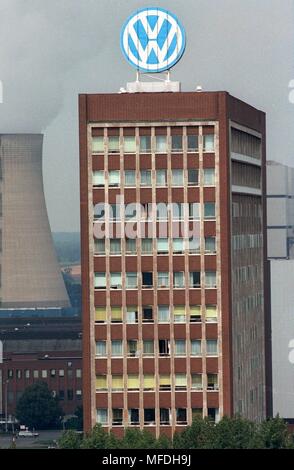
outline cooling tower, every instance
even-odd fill
[[[53,243],[47,212],[44,194],[42,171],[42,153],[43,135],[25,134],[10,134],[8,135],[0,135],[1,185],[0,201],[1,229],[2,240],[0,257],[1,269],[1,308],[30,308],[69,307],[70,305],[68,297],[58,263]]]

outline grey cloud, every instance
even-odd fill
[[[4,104],[0,106],[0,132],[45,131],[44,164],[45,185],[51,225],[54,230],[77,230],[79,221],[77,94],[81,92],[115,92],[128,81],[134,80],[135,72],[124,59],[119,49],[119,33],[124,20],[137,8],[151,5],[145,0],[0,0],[0,78],[4,84]],[[268,157],[289,164],[293,163],[294,144],[293,121],[294,105],[289,103],[289,81],[294,78],[294,1],[289,0],[158,0],[150,3],[170,9],[178,15],[185,27],[187,34],[187,47],[184,56],[172,72],[172,79],[181,80],[183,90],[193,90],[199,83],[207,90],[227,90],[234,95],[267,112],[268,128]]]

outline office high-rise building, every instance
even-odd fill
[[[274,161],[267,161],[267,198],[268,250],[268,258],[274,260],[278,259],[283,260],[294,259],[294,168],[284,165]]]
[[[1,134],[0,139],[0,165],[1,169],[0,192],[0,264],[1,268],[0,305],[1,310],[10,310],[9,315],[14,315],[13,310],[28,309],[44,309],[54,307],[61,308],[70,306],[69,300],[61,274],[53,244],[52,236],[48,219],[44,194],[42,171],[42,152],[43,136],[36,134]]]
[[[294,380],[294,328],[293,309],[294,287],[294,168],[272,161],[267,161],[267,209],[268,257],[270,261],[271,287],[271,311],[272,365],[273,415],[278,414],[292,424],[294,419],[294,396],[292,392]]]
[[[85,429],[89,430],[97,421],[120,435],[127,426],[137,426],[171,435],[193,421],[193,415],[208,416],[215,420],[227,415],[238,413],[255,420],[266,418],[270,406],[266,361],[269,324],[267,298],[268,284],[266,258],[265,145],[265,114],[224,92],[85,94],[80,96],[80,163],[82,252],[84,399]]]

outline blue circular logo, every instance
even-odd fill
[[[155,7],[149,7],[134,12],[128,19],[124,25],[121,32],[121,49],[128,62],[139,71],[156,73],[168,70],[178,62],[184,52],[186,43],[185,30],[175,15],[164,9]]]

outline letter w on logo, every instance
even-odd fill
[[[154,21],[154,16],[143,17],[138,20],[129,31],[130,38],[137,49],[138,57],[143,63],[152,64],[162,63],[163,61],[167,60],[172,51],[169,50],[172,44],[176,43],[175,39],[177,38],[178,29],[177,29],[176,25],[172,24],[162,16],[157,17]]]

